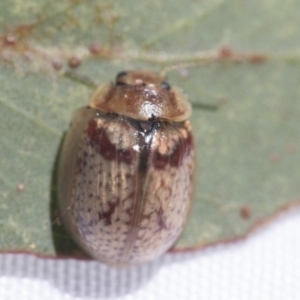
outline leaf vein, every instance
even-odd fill
[[[45,129],[51,133],[57,136],[61,136],[60,132],[50,127],[46,124],[38,120],[29,114],[25,111],[14,105],[3,100],[3,98],[0,98],[0,103],[1,103],[8,108],[19,114],[27,119],[33,123],[34,123]]]

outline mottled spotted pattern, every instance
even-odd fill
[[[83,248],[93,257],[110,264],[117,265],[137,264],[151,259],[166,251],[176,240],[181,231],[187,216],[192,196],[192,185],[194,169],[194,146],[189,122],[174,123],[160,122],[141,122],[117,115],[100,113],[93,109],[84,108],[74,118],[74,126],[70,128],[65,145],[62,152],[62,163],[68,156],[68,162],[60,164],[60,200],[62,213],[72,235]]]

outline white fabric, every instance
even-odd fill
[[[214,247],[208,249],[185,254],[168,254],[154,262],[138,267],[121,270],[107,267],[94,261],[85,261],[49,259],[38,258],[30,255],[12,254],[0,254],[0,299],[11,300],[37,300],[110,299],[114,298],[128,300],[134,299],[151,300],[158,300],[162,299],[171,300],[254,300],[296,300],[300,298],[300,210],[287,214],[253,235],[245,241]]]

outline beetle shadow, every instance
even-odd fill
[[[88,296],[98,298],[109,298],[126,295],[139,289],[150,280],[161,266],[162,264],[158,261],[142,265],[125,268],[120,268],[110,267],[92,259],[75,244],[61,222],[58,206],[57,181],[58,175],[58,166],[59,158],[66,132],[62,137],[58,148],[53,166],[51,179],[50,200],[49,210],[50,212],[51,232],[53,245],[58,259],[48,260],[47,265],[55,265],[54,269],[64,270],[64,273],[57,276],[52,276],[57,272],[53,271],[49,277],[46,273],[44,277],[46,277],[50,284],[62,291],[72,295],[84,297]],[[93,288],[88,288],[93,282],[95,283]]]
[[[155,260],[141,265],[123,268],[110,267],[96,261],[91,261],[75,260],[71,259],[58,262],[56,269],[63,270],[65,271],[63,277],[59,276],[54,276],[50,279],[50,283],[61,291],[61,292],[69,294],[75,297],[94,299],[107,299],[116,298],[131,294],[144,287],[154,279],[159,270],[166,268],[173,264],[183,263],[192,260],[195,256],[199,256],[199,251],[198,253],[188,254],[184,253],[176,254],[166,254]]]
[[[153,279],[161,273],[157,271],[168,268],[173,264],[182,264],[204,254],[199,252],[194,253],[166,254],[156,260],[137,266],[119,269],[107,266],[96,261],[89,260],[67,259],[48,259],[26,254],[3,254],[0,256],[1,276],[11,277],[22,282],[26,278],[26,287],[34,285],[46,285],[46,291],[49,291],[48,285],[51,290],[57,290],[62,294],[70,296],[79,299],[115,299],[126,295],[133,294],[138,290],[144,288],[152,290],[154,288],[146,284],[154,284]]]
[[[90,260],[89,261],[69,259],[67,260],[56,260],[57,269],[64,270],[64,274],[59,276],[52,276],[49,279],[50,284],[64,293],[70,294],[74,297],[82,298],[107,299],[120,297],[134,293],[150,282],[162,265],[161,260],[154,261],[147,264],[125,268],[110,267],[99,262]]]

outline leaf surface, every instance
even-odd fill
[[[87,84],[63,75],[70,70],[69,61],[81,62],[75,72],[97,83],[109,81],[121,70],[141,68],[156,71],[175,65],[183,65],[167,74],[170,83],[182,87],[194,105],[192,118],[198,153],[198,171],[196,198],[188,224],[173,250],[191,249],[243,236],[256,226],[283,209],[300,203],[300,130],[300,74],[299,70],[300,44],[300,3],[290,0],[288,6],[279,0],[242,2],[237,0],[171,1],[65,1],[55,2],[31,0],[5,0],[1,2],[0,20],[1,24],[0,55],[0,146],[0,250],[5,251],[28,251],[44,255],[75,254],[76,248],[62,227],[56,224],[56,211],[55,170],[58,151],[74,109],[86,105],[92,90]],[[219,107],[213,111],[199,108],[200,103]]]

